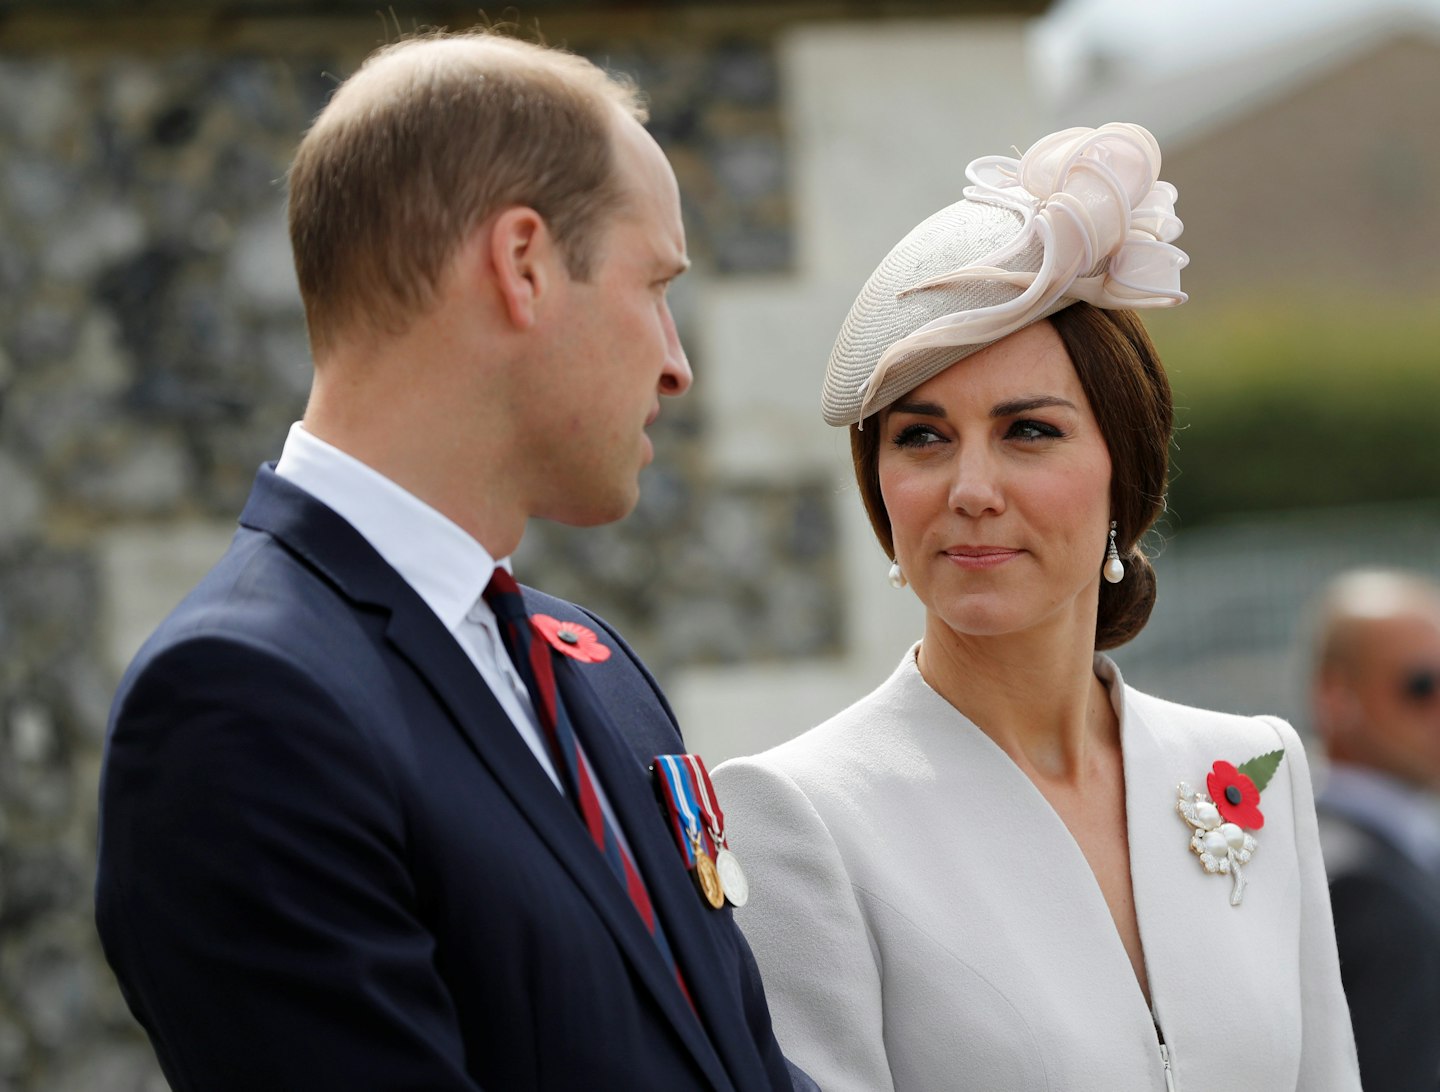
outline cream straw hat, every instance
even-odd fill
[[[964,357],[1077,301],[1123,309],[1174,306],[1188,298],[1179,288],[1179,274],[1189,258],[1173,244],[1183,227],[1174,213],[1175,187],[1158,180],[1161,153],[1153,136],[1139,125],[1112,122],[1097,129],[1071,128],[1039,140],[1021,158],[985,157],[969,164],[964,199],[930,216],[900,241],[866,282],[844,322],[829,358],[822,395],[822,413],[831,426],[854,425]]]

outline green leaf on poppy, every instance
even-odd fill
[[[1248,761],[1238,767],[1238,772],[1250,778],[1255,785],[1257,790],[1262,792],[1272,778],[1284,754],[1284,750],[1277,750],[1262,755]]]

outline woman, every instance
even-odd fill
[[[923,637],[879,689],[819,727],[760,756],[728,763],[715,773],[732,847],[750,872],[751,900],[739,919],[759,959],[781,1047],[828,1091],[892,1089],[1252,1091],[1358,1089],[1353,1041],[1340,982],[1305,753],[1289,724],[1182,708],[1127,688],[1103,650],[1122,644],[1142,628],[1155,598],[1155,576],[1137,542],[1163,509],[1172,413],[1168,381],[1133,308],[1181,303],[1174,188],[1158,180],[1159,148],[1143,128],[1118,124],[1055,133],[1016,159],[975,160],[964,199],[922,222],[883,261],[857,298],[830,358],[822,404],[829,423],[850,428],[857,480],[897,586],[906,584],[927,608]]]

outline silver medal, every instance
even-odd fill
[[[737,858],[730,850],[722,848],[717,851],[715,865],[723,887],[725,896],[734,907],[743,907],[748,900],[748,882]]]

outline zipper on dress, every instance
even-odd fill
[[[1170,1049],[1167,1044],[1153,1003],[1151,1009],[1152,1021],[1157,1041],[1165,1082],[1166,1092],[1177,1092],[1177,1087],[1172,1069]]]

